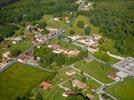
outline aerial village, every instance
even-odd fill
[[[37,100],[38,95],[42,95],[45,100],[74,100],[70,98],[72,98],[81,96],[85,99],[77,99],[80,100],[119,100],[109,92],[109,88],[117,84],[125,81],[129,78],[134,76],[134,57],[125,57],[110,53],[109,51],[105,52],[100,52],[101,42],[104,37],[100,34],[96,32],[93,33],[92,30],[90,35],[86,35],[77,31],[77,28],[75,34],[70,34],[68,30],[71,27],[67,28],[61,28],[65,25],[68,26],[71,22],[70,11],[69,14],[60,18],[52,16],[47,15],[47,17],[51,17],[47,21],[47,25],[45,28],[41,28],[38,24],[26,23],[24,27],[21,35],[15,35],[11,37],[5,39],[0,45],[1,50],[0,51],[0,72],[2,72],[17,64],[20,66],[27,66],[34,69],[35,68],[54,74],[54,78],[40,81],[31,91],[29,94],[29,100]],[[92,5],[90,2],[86,5],[81,5],[81,10],[89,10]],[[77,21],[86,18],[85,16],[78,16],[75,23],[79,22]],[[103,54],[107,56],[106,60],[99,56],[98,53]],[[76,0],[76,4],[81,4],[82,0]],[[86,22],[84,26],[85,27],[90,26]],[[57,23],[56,28],[52,23]],[[82,29],[78,29],[83,33]]]

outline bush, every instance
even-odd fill
[[[82,21],[78,21],[77,26],[80,28],[84,28],[84,22]]]
[[[88,27],[85,27],[84,30],[85,35],[90,35],[91,33],[91,29],[88,25]]]
[[[69,31],[70,35],[74,35],[75,33],[75,31],[73,30],[71,30]]]

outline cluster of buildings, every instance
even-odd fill
[[[6,52],[2,54],[2,59],[0,61],[0,69],[4,68],[8,63],[8,62],[11,58],[11,52],[10,51],[6,51]]]
[[[74,87],[78,87],[76,88],[84,90],[86,91],[88,88],[87,84],[84,83],[76,79],[75,78],[72,82],[72,86]]]
[[[54,53],[58,53],[56,54],[62,53],[68,56],[74,56],[78,55],[80,51],[78,50],[71,50],[58,46],[60,45],[53,44],[52,45],[48,45],[48,48],[52,48]]]
[[[124,59],[117,63],[112,66],[116,68],[117,68],[117,69],[126,73],[131,76],[134,76],[134,58],[131,57],[127,57],[129,58]]]
[[[68,78],[72,78],[71,82],[72,80],[72,87],[75,88],[79,89],[83,91],[87,91],[89,88],[89,87],[86,83],[81,81],[76,78],[75,79],[76,73],[76,71],[72,69],[71,69],[67,71],[66,70],[66,75],[70,77]],[[68,97],[69,96],[77,94],[72,90],[66,87],[64,88],[66,89],[65,92],[63,94],[64,97]],[[90,99],[88,100],[94,100],[94,95],[91,94],[87,92],[86,96]]]
[[[17,36],[15,37],[4,38],[6,39],[4,40],[8,40],[12,41],[12,44],[16,44],[22,41],[23,39],[23,37],[21,36]]]
[[[47,28],[45,29],[49,32],[47,33],[49,34],[45,35],[41,33],[45,30],[44,29],[38,28],[38,25],[32,26],[33,25],[29,25],[25,27],[27,28],[25,30],[33,34],[34,36],[34,40],[31,42],[35,45],[45,44],[43,43],[45,43],[55,35],[57,34],[59,30],[54,28]],[[36,29],[36,30],[35,31],[35,29]]]
[[[109,73],[108,76],[110,78],[113,80],[118,81],[118,80],[126,78],[128,76],[134,76],[134,58],[130,57],[123,59],[117,63],[112,66],[120,71],[116,73]]]
[[[97,34],[93,34],[92,36],[78,36],[80,35],[74,36],[70,36],[67,38],[71,38],[73,42],[74,41],[78,43],[80,43],[86,46],[88,51],[91,52],[96,52],[98,50],[99,42],[102,37],[103,36],[101,36]]]
[[[35,39],[31,42],[35,45],[44,44],[48,39],[48,38],[40,33],[36,32],[34,36]]]
[[[85,4],[81,9],[82,10],[89,11],[89,7],[92,6],[92,3],[87,3],[89,4]]]
[[[17,60],[18,60],[18,62],[31,65],[34,66],[38,66],[39,65],[40,57],[38,57],[34,56],[33,50],[29,50],[27,53],[23,54],[20,55]]]

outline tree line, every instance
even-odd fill
[[[132,12],[133,12],[134,8],[133,6],[134,2],[131,3],[133,4],[127,5],[126,4],[126,8],[123,12],[122,9],[115,10],[108,8],[106,7],[108,6],[96,6],[100,4],[98,4],[94,6],[94,10],[89,11],[85,12],[79,12],[79,14],[85,15],[89,17],[90,18],[90,22],[97,27],[100,27],[100,29],[99,31],[104,33],[103,35],[112,39],[115,40],[115,44],[114,48],[116,48],[121,54],[134,56],[133,50],[134,52],[134,46],[132,46],[132,44],[134,41],[134,27],[133,29],[134,23],[134,16]],[[115,4],[116,6],[116,1]],[[125,1],[124,2],[125,4]]]

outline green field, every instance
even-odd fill
[[[53,15],[44,15],[41,20],[38,21],[47,21],[45,22],[51,21],[49,20],[53,18]]]
[[[38,69],[34,68],[31,67],[26,65],[20,64],[17,63],[17,64],[12,65],[10,68],[5,71],[1,73],[0,74],[0,99],[3,100],[14,100],[18,97],[21,97],[25,95],[33,88],[42,82],[42,81],[47,80],[49,79],[50,73],[45,72]]]
[[[86,61],[81,61],[81,62],[75,65],[75,67],[81,70],[82,70],[95,78],[101,81],[101,82],[108,83],[112,82],[112,80],[111,79],[106,76],[111,72],[115,73],[116,71],[116,70],[109,66],[106,66],[96,61],[93,61],[89,63],[84,62]]]
[[[117,59],[110,56],[105,52],[101,51],[97,52],[94,54],[98,59],[100,59],[109,64],[113,64],[118,62],[121,61]]]
[[[97,33],[95,34],[99,33],[99,28],[98,28],[91,24],[89,18],[86,16],[79,15],[73,22],[72,25],[72,27],[67,27],[69,28],[66,30],[68,34],[71,29],[73,29],[76,33],[77,34],[83,34],[84,32],[83,28],[79,28],[77,25],[78,21],[83,21],[85,25],[88,25],[91,29],[91,33]]]
[[[56,28],[60,29],[61,28],[62,28],[67,24],[63,21],[59,20],[59,21],[52,20],[47,23],[47,27]]]
[[[27,40],[23,40],[19,43],[15,44],[11,44],[11,49],[16,49],[21,51],[22,52],[26,50],[32,46],[32,44],[30,40],[26,39]]]
[[[44,100],[49,100],[47,99],[52,100],[84,100],[83,97],[79,96],[73,96],[65,97],[63,96],[64,90],[59,88],[60,87],[56,87],[56,86],[50,89],[51,90],[44,91],[44,97],[43,95]]]
[[[134,90],[133,86],[134,84],[134,78],[128,78],[124,80],[124,81],[114,85],[106,89],[106,91],[116,97],[117,97],[118,100],[134,100],[134,94],[133,96]]]

